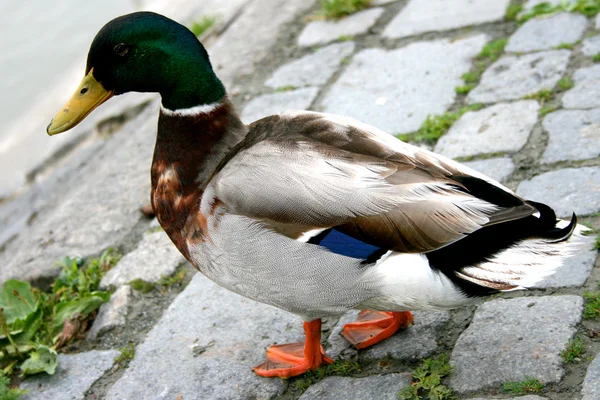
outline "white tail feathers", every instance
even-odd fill
[[[578,224],[574,229],[572,235],[566,240],[561,239],[555,240],[536,238],[523,240],[477,265],[466,267],[456,273],[457,277],[479,285],[502,291],[512,291],[532,287],[544,278],[556,272],[563,264],[564,259],[574,254],[579,250],[588,250],[592,248],[593,237],[583,235],[588,228]],[[560,221],[556,227],[563,228],[568,225],[569,221]]]

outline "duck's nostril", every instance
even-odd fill
[[[81,89],[80,94],[85,94],[88,90],[88,88],[85,88],[85,87]]]

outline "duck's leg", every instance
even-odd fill
[[[259,375],[265,377],[274,377],[287,378],[303,374],[309,370],[316,370],[323,362],[328,364],[334,361],[326,356],[323,348],[320,343],[321,329],[321,318],[310,322],[304,322],[304,329],[306,338],[305,343],[294,343],[279,345],[274,345],[267,348],[266,353],[266,361],[257,366],[253,367],[253,371]]]
[[[341,334],[358,349],[362,349],[373,345],[380,342],[396,333],[400,329],[405,328],[413,324],[413,316],[409,311],[401,312],[387,312],[368,310],[362,310],[356,321],[352,323],[345,324]]]

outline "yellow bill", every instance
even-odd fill
[[[64,132],[74,127],[79,123],[97,107],[113,96],[113,91],[108,91],[93,77],[93,67],[84,78],[74,94],[64,107],[52,120],[47,128],[47,134],[52,135]]]

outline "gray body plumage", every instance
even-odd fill
[[[299,112],[282,114],[259,121],[252,125],[246,138],[208,183],[199,208],[207,222],[207,240],[188,243],[191,259],[205,275],[226,288],[254,300],[281,308],[309,320],[342,313],[350,309],[376,309],[389,311],[454,308],[464,303],[468,298],[447,276],[431,269],[424,253],[446,246],[485,226],[534,214],[536,209],[525,203],[502,207],[469,194],[452,177],[459,176],[476,177],[513,197],[512,192],[498,183],[453,161],[399,141],[383,132],[351,120],[324,114]],[[535,255],[517,242],[501,261],[481,260],[484,270],[472,264],[469,274],[481,285],[485,285],[489,276],[490,287],[511,289],[531,285],[558,267],[560,262],[538,262],[535,268],[524,268]],[[315,244],[306,243],[307,232],[316,231],[336,227],[389,250],[382,258],[370,263],[333,253]],[[568,250],[559,246],[550,259],[560,259]],[[539,241],[536,246],[548,246],[547,242]]]

